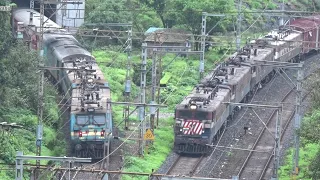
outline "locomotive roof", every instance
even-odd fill
[[[106,110],[107,100],[111,98],[110,93],[111,92],[110,88],[100,88],[99,90],[100,98],[101,98],[99,101],[102,107],[103,108],[95,111],[97,113],[106,113],[107,109]],[[81,100],[77,98],[72,98],[71,103],[71,112],[74,113],[81,113]],[[95,73],[100,80],[98,80],[100,84],[101,83],[108,83],[105,78],[102,72],[98,66],[96,63],[92,64],[92,69],[97,71]],[[72,90],[72,93],[74,97],[81,97],[81,90],[78,88]],[[74,80],[75,74],[75,72],[70,72],[69,71],[68,76],[70,80]],[[64,67],[71,68],[73,67],[73,64],[70,62],[64,64]],[[87,108],[92,107],[97,108],[97,105],[95,104],[86,104],[86,106]]]
[[[295,31],[292,31],[290,34],[281,39],[277,41],[278,40],[267,40],[270,42],[267,42],[271,45],[277,46],[282,45],[286,43],[289,43],[285,41],[289,41],[299,36],[301,34]]]
[[[33,24],[32,22],[33,27],[30,28],[34,31],[40,32],[40,13],[34,10],[30,9],[22,8],[24,9],[17,9],[13,10],[13,16],[17,21],[25,23],[24,24],[24,26],[28,26],[29,25],[30,17],[30,12],[34,13],[33,14]],[[53,30],[57,31],[57,30],[66,32],[65,31],[61,26],[60,26],[53,21],[44,16],[44,32],[52,31]],[[36,27],[38,28],[35,28]]]
[[[251,67],[242,65],[242,66],[238,67],[240,66],[229,65],[228,68],[228,78],[227,82],[223,83],[229,85],[234,85],[238,84],[238,83],[245,75],[246,74],[250,71]],[[234,75],[231,75],[230,70],[231,72],[231,68],[234,68]],[[225,79],[225,77],[223,76],[218,76],[219,79]]]
[[[204,89],[200,89],[200,90],[197,94],[196,90],[196,86],[189,95],[185,97],[181,103],[176,106],[177,109],[180,110],[186,109],[185,106],[185,105],[189,104],[189,101],[193,99],[191,98],[198,97],[208,99],[210,99],[209,103],[205,105],[202,106],[201,110],[204,111],[212,111],[216,109],[219,105],[223,103],[226,97],[229,96],[230,92],[230,90],[229,89],[219,88],[218,90],[212,99],[209,98],[211,94],[211,92],[207,93],[205,93]]]
[[[86,58],[89,60],[94,59],[90,52],[89,52],[85,49],[81,47],[79,43],[73,36],[69,35],[45,34],[47,35],[44,35],[44,40],[45,44],[49,45],[54,49],[56,57],[61,61],[65,62],[72,61],[80,57],[82,58]]]

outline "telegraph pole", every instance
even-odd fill
[[[242,17],[241,10],[242,4],[242,0],[239,0],[238,7],[238,17],[237,21],[238,19],[237,28],[236,42],[236,46],[238,52],[240,50],[241,38],[241,27]]]

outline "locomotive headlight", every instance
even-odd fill
[[[193,104],[191,106],[190,104],[190,109],[194,110],[197,109],[197,105]]]
[[[93,83],[94,80],[91,78],[86,81],[89,83]]]

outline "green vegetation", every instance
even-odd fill
[[[148,151],[143,158],[137,157],[130,154],[127,154],[126,158],[125,159],[125,171],[134,172],[152,172],[152,169],[156,170],[160,167],[162,163],[170,152],[173,145],[173,127],[172,129],[173,123],[172,118],[167,118],[169,119],[160,119],[160,122],[162,122],[161,127],[155,129],[155,140],[153,144],[149,145]],[[140,179],[147,179],[147,177],[142,178],[141,176],[133,177],[135,176],[123,176],[123,180]]]
[[[31,155],[35,155],[36,149],[36,141],[37,113],[38,90],[37,86],[38,76],[38,56],[36,52],[29,51],[25,44],[18,42],[11,37],[10,16],[10,12],[0,12],[0,72],[0,122],[15,123],[24,127],[21,129],[15,129],[8,131],[1,128],[0,147],[0,163],[10,164],[14,164],[15,160],[16,151],[22,151],[26,154]],[[58,117],[58,107],[56,102],[57,90],[47,82],[45,83],[44,110],[44,132],[42,150],[42,155],[59,156],[66,153],[64,152],[66,145],[62,139],[63,136],[56,131],[61,124]],[[14,179],[14,173],[11,166],[0,165],[0,169],[10,169],[7,171],[0,171],[1,180]],[[7,4],[4,0],[0,0],[0,6]],[[31,161],[29,163],[36,163]]]
[[[37,92],[37,84],[33,83],[37,81],[38,76],[37,71],[37,63],[38,61],[36,53],[28,51],[24,44],[17,43],[13,43],[8,54],[0,59],[0,77],[1,81],[0,94],[0,122],[16,123],[23,126],[23,129],[16,129],[9,133],[5,133],[2,137],[0,149],[0,157],[1,161],[10,164],[15,162],[16,151],[22,151],[26,154],[31,155],[35,155],[36,148],[35,143],[36,139],[35,136],[38,119],[37,118],[37,101],[38,97]],[[63,154],[66,146],[60,135],[56,130],[63,123],[59,121],[58,108],[55,98],[57,94],[56,90],[48,82],[45,84],[44,115],[44,133],[42,151],[42,155],[58,156]],[[12,179],[13,175],[12,173],[8,173],[8,178]],[[6,179],[6,175],[0,178],[2,179]]]

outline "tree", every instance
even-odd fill
[[[315,143],[319,144],[320,142],[320,133],[319,135],[320,127],[320,95],[319,91],[320,87],[320,82],[319,78],[320,76],[320,72],[318,71],[306,81],[304,85],[307,89],[311,89],[310,93],[311,95],[312,102],[312,106],[313,110],[308,115],[304,117],[301,128],[299,132],[303,140],[303,146],[307,143]],[[320,158],[320,149],[319,149],[317,154],[313,161],[309,163],[309,170],[308,168],[309,173],[308,176],[313,179],[319,179],[320,177],[320,166],[319,162]]]
[[[11,40],[10,23],[10,12],[0,12],[0,48],[0,58],[1,56],[2,55],[6,53],[4,53],[10,46]],[[6,0],[0,0],[0,6],[4,6],[9,4],[8,3]]]
[[[97,0],[87,0],[86,3],[86,22],[95,23],[122,23],[120,22],[126,23],[132,20],[130,11],[125,11],[131,6],[130,2],[128,5],[127,0],[103,0],[105,1]]]
[[[158,15],[162,22],[163,27],[166,27],[166,20],[164,16],[165,15],[166,5],[166,1],[168,0],[140,0],[140,2],[146,5],[156,11],[157,15]]]

